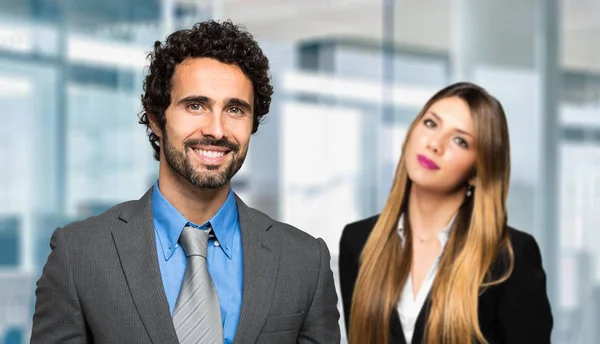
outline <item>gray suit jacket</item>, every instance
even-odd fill
[[[120,204],[100,215],[56,229],[50,243],[52,249],[37,285],[31,343],[145,343],[166,344],[178,342],[162,283],[156,248],[150,189],[140,200]],[[330,263],[329,251],[322,239],[317,239],[291,226],[274,221],[266,215],[247,206],[236,195],[242,236],[244,275],[241,313],[235,339],[235,344],[252,343],[340,343],[338,320],[337,300]]]

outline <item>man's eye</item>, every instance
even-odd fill
[[[242,114],[245,112],[239,107],[231,107],[230,109],[229,107],[229,112],[233,113],[234,114]]]

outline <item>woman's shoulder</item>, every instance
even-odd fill
[[[512,227],[508,227],[509,229],[509,235],[515,258],[516,261],[524,257],[536,259],[541,263],[541,254],[539,246],[535,238],[530,234]]]
[[[514,259],[514,269],[522,270],[524,268],[532,267],[541,268],[542,264],[541,252],[538,244],[535,238],[530,234],[509,226],[508,231]],[[506,247],[503,247],[500,251],[492,268],[493,274],[496,275],[502,275],[509,266],[510,262],[508,251]]]
[[[342,232],[340,243],[340,249],[356,249],[360,251],[364,245],[368,238],[378,219],[379,215],[375,215],[370,217],[357,221],[347,224],[344,228]]]
[[[512,227],[508,226],[510,240],[512,245],[514,249],[522,249],[534,244],[537,245],[535,238],[530,234]]]

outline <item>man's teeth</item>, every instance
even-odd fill
[[[202,150],[193,150],[197,153],[205,157],[210,158],[216,158],[224,156],[225,152],[221,152]]]

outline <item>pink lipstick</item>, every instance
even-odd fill
[[[424,167],[430,170],[435,170],[439,169],[439,167],[435,162],[423,155],[418,155],[417,158],[418,162]]]

